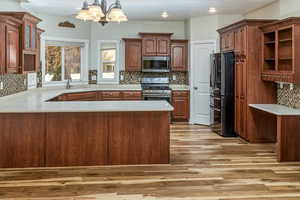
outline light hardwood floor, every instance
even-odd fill
[[[0,200],[11,199],[18,200],[22,199],[57,200],[139,200],[143,199],[148,200],[228,200],[232,199],[239,200],[300,200],[300,163],[277,163],[274,151],[274,144],[248,144],[238,138],[223,138],[211,132],[209,128],[202,126],[192,126],[180,124],[171,125],[171,165],[95,167],[73,168],[23,169],[0,170]]]

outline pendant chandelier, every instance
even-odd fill
[[[87,0],[83,1],[83,6],[75,18],[80,19],[86,21],[92,21],[101,23],[103,26],[109,22],[119,22],[117,23],[128,21],[127,17],[123,11],[120,2],[120,0],[115,0],[117,1],[110,6],[108,8],[106,0],[102,0],[100,5],[99,0],[95,0],[93,4],[88,4]]]

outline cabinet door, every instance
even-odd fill
[[[141,71],[142,65],[142,45],[141,41],[135,40],[131,41],[125,41],[125,70],[128,71]]]
[[[127,92],[123,92],[123,100],[141,100],[142,98],[142,93],[139,91],[125,91]]]
[[[240,65],[239,61],[236,61],[235,66],[235,131],[238,135],[240,131],[240,124],[239,126],[240,118],[240,102],[239,97],[240,99],[239,88],[239,77],[240,71],[239,73]]]
[[[235,40],[234,33],[235,32],[230,32],[229,34],[228,32],[227,39],[227,50],[233,50],[234,48],[234,43],[235,45],[234,38]]]
[[[6,28],[6,62],[7,72],[10,73],[17,73],[19,68],[19,31],[17,27],[15,27],[7,25]]]
[[[172,104],[174,108],[174,110],[172,113],[172,119],[175,121],[188,121],[189,119],[189,98],[189,92],[185,91],[174,91],[172,97]]]
[[[168,56],[170,53],[170,47],[169,49],[170,43],[170,39],[167,37],[157,37],[157,55],[160,56]]]
[[[142,44],[143,52],[143,56],[156,56],[157,54],[157,42],[156,38],[152,37],[146,37],[141,41],[143,41]]]
[[[220,38],[221,42],[220,43],[221,47],[221,51],[224,51],[226,48],[226,38],[225,34],[222,34]]]
[[[183,43],[172,43],[171,48],[171,67],[172,71],[187,71],[187,42]]]

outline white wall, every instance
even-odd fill
[[[216,40],[218,37],[218,35],[216,31],[218,26],[218,19],[217,15],[208,15],[210,16],[194,17],[189,20],[190,26],[189,25],[190,31],[190,39],[191,41],[204,40]]]
[[[53,37],[60,37],[76,39],[81,39],[90,40],[91,24],[91,23],[78,20],[74,17],[66,16],[55,16],[45,15],[38,13],[34,14],[43,20],[39,23],[38,27],[44,29],[45,31],[46,32],[42,35],[44,36]],[[63,21],[68,21],[72,23],[77,27],[75,28],[68,28],[60,27],[57,25],[61,22],[65,22]]]
[[[0,11],[24,11],[24,10],[16,0],[0,0]]]
[[[275,1],[275,2],[263,7],[250,12],[246,14],[245,13],[245,18],[254,19],[276,19],[280,18],[280,3],[279,1]]]
[[[117,40],[121,41],[122,38],[134,38],[139,37],[138,32],[148,32],[175,33],[171,38],[181,39],[185,39],[186,37],[185,29],[185,25],[184,21],[161,21],[163,22],[157,21],[128,21],[130,22],[120,24],[116,23],[109,23],[104,26],[100,25],[102,24],[92,23],[91,30],[91,68],[96,70],[97,66],[98,53],[97,46],[97,40]],[[124,69],[123,64],[119,68]],[[122,54],[120,60],[123,61]]]

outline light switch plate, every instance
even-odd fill
[[[93,75],[92,78],[93,81],[96,81],[97,77],[96,75]]]
[[[0,83],[0,90],[3,90],[4,89],[4,85],[2,80]]]
[[[123,81],[124,79],[124,75],[120,75],[120,80]]]
[[[27,76],[27,85],[28,89],[32,89],[37,88],[37,73],[28,73]]]

